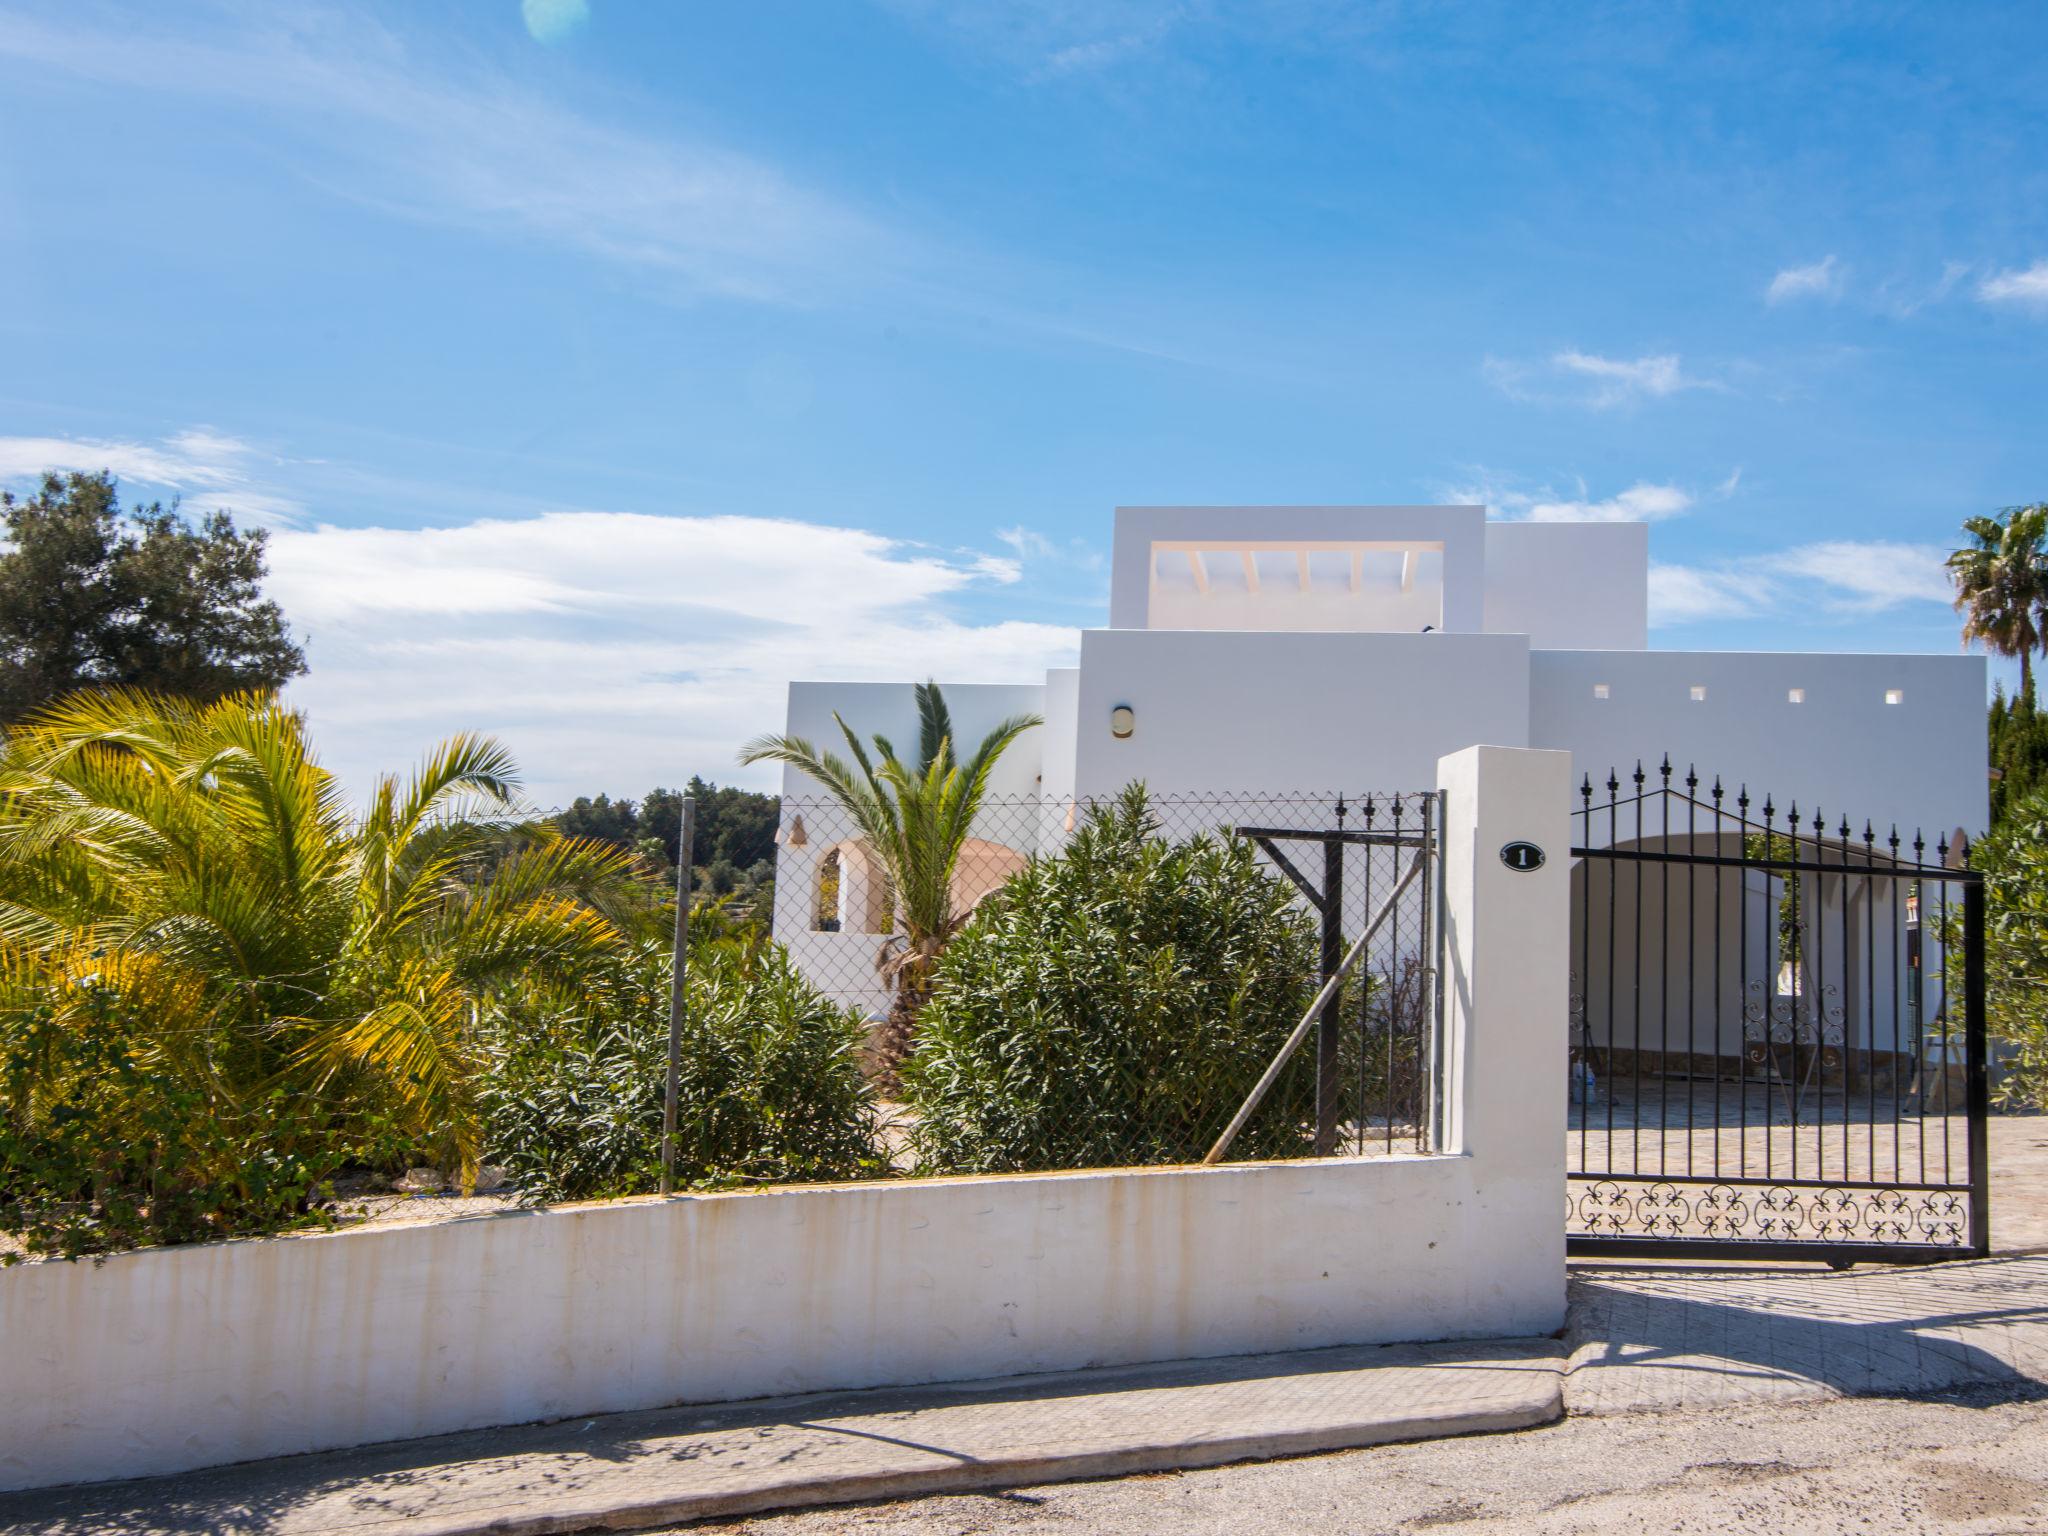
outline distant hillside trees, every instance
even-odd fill
[[[39,491],[23,499],[0,492],[5,542],[0,548],[0,730],[75,690],[98,687],[143,688],[204,703],[241,691],[271,692],[307,668],[277,605],[261,596],[266,536],[264,530],[238,531],[224,512],[190,523],[175,508],[154,504],[122,512],[111,474],[46,475]]]
[[[695,823],[692,841],[693,888],[720,895],[737,891],[753,895],[771,875],[780,802],[773,796],[730,786],[718,786],[693,775],[685,789],[656,788],[640,799],[582,796],[552,818],[564,835],[598,841],[638,854],[663,873],[674,870],[684,794],[695,798]]]

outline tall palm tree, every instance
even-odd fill
[[[2048,630],[2048,502],[2009,509],[1998,515],[1967,518],[1962,529],[1972,542],[1949,555],[1946,564],[1956,588],[1955,607],[1963,614],[1962,637],[1965,646],[1978,641],[1994,654],[2020,661],[2022,697],[2033,698],[2033,657]]]
[[[635,864],[628,855],[512,819],[518,785],[509,755],[490,739],[461,734],[439,745],[409,777],[380,776],[363,815],[352,814],[337,780],[312,757],[299,716],[264,694],[234,695],[210,705],[119,689],[71,696],[12,729],[0,754],[0,966],[17,986],[35,981],[60,1000],[110,975],[185,997],[182,1014],[165,1018],[154,1047],[168,1053],[203,1045],[209,1088],[233,1102],[285,1097],[331,1119],[335,1104],[388,1104],[410,1133],[452,1153],[466,1182],[473,1177],[482,1134],[474,1100],[478,1015],[498,989],[530,976],[569,981],[624,949]]]
[[[897,929],[883,944],[877,966],[895,991],[877,1052],[881,1074],[888,1083],[912,1047],[917,1014],[928,995],[937,958],[966,919],[954,906],[952,884],[961,850],[969,836],[996,762],[1021,733],[1043,722],[1037,714],[1014,715],[994,727],[964,762],[957,759],[949,710],[937,683],[927,680],[914,689],[921,727],[916,764],[904,763],[887,737],[873,736],[873,755],[837,711],[834,715],[853,761],[794,736],[765,735],[747,743],[740,756],[743,764],[772,761],[795,767],[820,783],[858,829],[893,883]]]

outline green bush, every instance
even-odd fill
[[[782,947],[733,933],[713,914],[691,949],[676,1136],[676,1175],[678,1186],[843,1180],[887,1173],[872,1094],[857,1065],[865,1030],[857,1014],[836,1006],[801,976]],[[577,993],[534,991],[500,1009],[490,1023],[482,1098],[488,1160],[504,1167],[521,1190],[537,1199],[562,1200],[650,1192],[658,1187],[668,1028],[669,967],[666,948],[647,944],[599,985]]]
[[[207,1055],[227,1043],[209,1033],[202,1044],[162,1026],[164,978],[143,965],[109,960],[104,971],[60,984],[70,995],[47,994],[49,979],[17,967],[7,976],[0,1006],[0,1227],[29,1255],[74,1258],[136,1247],[266,1233],[327,1221],[318,1199],[327,1181],[346,1164],[387,1159],[398,1144],[389,1122],[364,1105],[345,1119],[279,1085],[239,1091]]]
[[[2048,1109],[2048,789],[2041,789],[2012,804],[1997,829],[1971,848],[1971,865],[1984,872],[1986,905],[1985,944],[1986,1021],[1989,1034],[2012,1048],[1999,1079],[1997,1094],[2002,1103]],[[1952,902],[1944,942],[1947,952],[1946,992],[1960,998],[1963,985],[1961,913]]]
[[[1207,834],[1173,845],[1162,839],[1141,786],[1133,786],[1113,805],[1093,811],[1060,857],[1035,859],[986,901],[940,959],[934,993],[920,1017],[920,1044],[903,1075],[920,1171],[956,1173],[1183,1162],[1199,1158],[1254,1085],[1313,998],[1317,980],[1317,933],[1284,884],[1263,872],[1249,844]],[[1243,1158],[1303,1155],[1312,1145],[1313,1049],[1298,1053],[1232,1151]]]

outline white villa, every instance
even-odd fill
[[[1906,835],[1981,829],[1988,809],[1984,753],[1985,663],[1979,656],[1667,651],[1648,648],[1649,528],[1638,524],[1489,523],[1481,506],[1356,507],[1127,507],[1116,510],[1109,625],[1082,632],[1079,666],[1050,670],[1040,685],[992,686],[948,679],[933,657],[961,739],[972,742],[1001,717],[1027,710],[1046,718],[1005,756],[992,794],[1036,799],[1046,847],[1076,804],[1142,779],[1156,794],[1431,789],[1440,757],[1473,744],[1570,750],[1574,782],[1660,761],[1766,795]],[[855,946],[865,959],[888,918],[856,847],[791,830],[794,806],[820,790],[787,769],[776,931]],[[899,684],[791,683],[786,730],[836,744],[835,709],[858,731],[916,742],[911,679]],[[971,849],[960,876],[971,899],[1032,851],[1015,818]],[[820,913],[818,878],[831,853],[838,876]],[[807,946],[821,973],[850,974]]]

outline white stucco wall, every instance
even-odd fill
[[[1434,784],[1439,756],[1477,741],[1526,744],[1530,656],[1523,637],[1467,634],[1251,634],[1094,629],[1083,633],[1077,720],[1076,793],[1101,796],[1140,778],[1157,792],[1200,790],[1248,792],[1426,788]],[[1132,737],[1119,741],[1110,735],[1110,712],[1118,703],[1131,706],[1137,719]]]
[[[1680,776],[1693,764],[1708,782],[1719,773],[1731,795],[1744,782],[1759,802],[1769,792],[1781,809],[1790,801],[1853,817],[1857,830],[1868,817],[1882,836],[1894,820],[1908,838],[1916,825],[1933,835],[1960,825],[1975,835],[1987,818],[1988,787],[1983,724],[1986,693],[1985,662],[1976,656],[1804,654],[1800,653],[1535,651],[1530,656],[1529,744],[1573,753],[1575,785],[1588,772],[1600,786],[1611,766],[1627,777],[1639,757],[1654,772],[1660,754],[1669,752]],[[1804,703],[1788,702],[1792,688],[1804,689]],[[1897,689],[1902,702],[1886,704],[1886,692]],[[1705,688],[1705,699],[1691,699],[1695,685]]]
[[[1408,542],[1433,545],[1441,557],[1432,559],[1432,573],[1440,585],[1440,598],[1431,598],[1427,612],[1400,607],[1390,618],[1370,599],[1353,606],[1373,616],[1361,622],[1407,630],[1429,621],[1451,631],[1478,632],[1484,623],[1485,509],[1475,506],[1280,506],[1182,507],[1118,507],[1114,520],[1110,624],[1115,629],[1159,628],[1188,621],[1189,608],[1172,602],[1155,611],[1154,550],[1161,543],[1257,541],[1277,547]],[[1263,602],[1235,601],[1215,607],[1211,622],[1242,628],[1281,630],[1344,627],[1339,604],[1293,587],[1282,572]]]
[[[1648,633],[1648,525],[1495,523],[1486,525],[1484,627],[1488,633],[1526,633],[1533,649],[1644,649]]]
[[[1560,1228],[1558,1185],[1531,1205],[1526,1179],[1461,1158],[1407,1159],[885,1184],[637,1201],[413,1227],[123,1255],[104,1264],[36,1264],[0,1273],[0,1488],[121,1477],[491,1425],[696,1401],[1370,1341],[1545,1333],[1561,1322],[1562,1267],[1530,1228]]]

